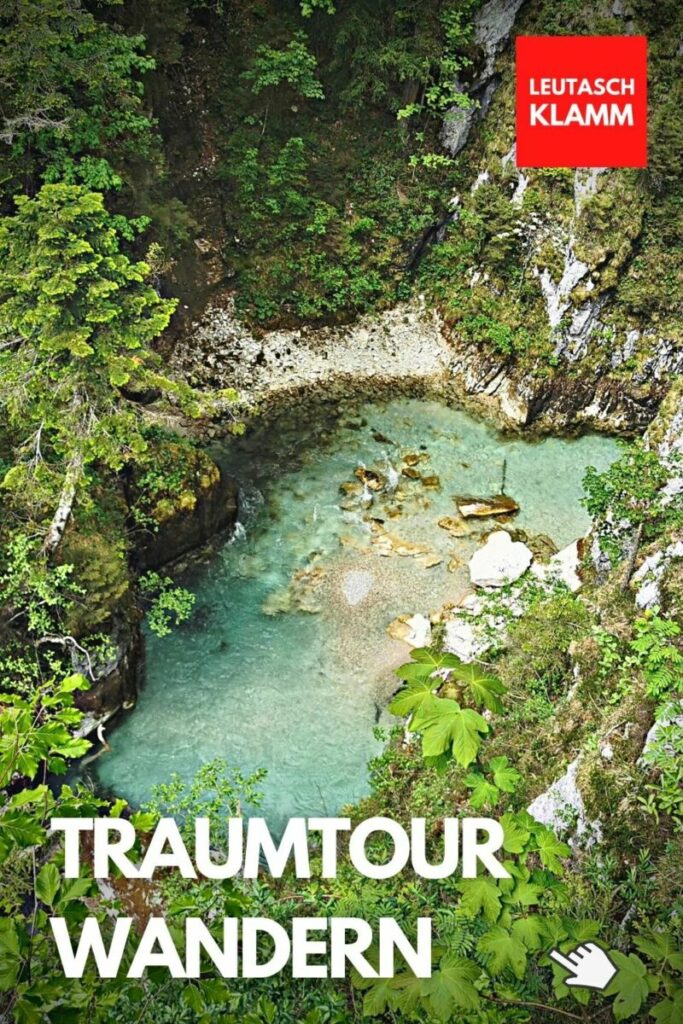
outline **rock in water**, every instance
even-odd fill
[[[421,567],[428,569],[441,564],[442,558],[437,554],[433,553],[429,553],[422,556],[418,556],[416,560]]]
[[[452,537],[459,538],[466,536],[471,532],[469,528],[459,517],[443,516],[438,521],[438,526],[447,531]]]
[[[371,469],[368,469],[363,466],[359,466],[354,472],[354,475],[366,486],[375,491],[381,490],[384,485],[384,481],[381,474]]]
[[[518,579],[527,570],[533,559],[533,555],[529,548],[521,542],[513,542],[509,534],[502,529],[491,534],[482,548],[475,552],[469,563],[470,578],[474,585],[485,587],[501,587]]]
[[[476,498],[464,496],[455,496],[455,500],[459,513],[464,518],[497,516],[513,514],[519,511],[519,505],[511,498],[505,495],[499,495],[489,498]]]
[[[431,475],[422,476],[422,483],[424,487],[429,488],[436,489],[440,489],[441,485],[438,475],[433,474]]]

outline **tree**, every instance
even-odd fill
[[[313,54],[308,50],[305,33],[297,33],[287,46],[281,49],[276,49],[266,45],[259,46],[250,69],[243,74],[244,80],[251,83],[252,92],[258,96],[263,90],[278,88],[286,84],[298,95],[306,99],[324,99],[324,93],[321,85],[316,76],[317,63]]]
[[[115,26],[96,19],[75,0],[7,0],[0,18],[0,108],[4,114],[0,138],[9,148],[11,179],[21,178],[26,186],[36,174],[49,181],[64,180],[84,183],[99,189],[115,187],[121,182],[119,166],[124,155],[143,152],[152,140],[152,123],[143,106],[142,83],[135,77],[155,67],[152,59],[143,55],[144,43],[142,36],[128,36]],[[117,0],[104,0],[107,5]]]
[[[96,461],[116,470],[145,450],[138,411],[123,395],[122,387],[162,387],[179,393],[184,390],[156,372],[157,360],[149,345],[168,324],[176,302],[160,298],[146,280],[148,265],[131,260],[121,249],[121,228],[127,230],[130,224],[107,213],[102,196],[77,185],[45,185],[35,198],[18,197],[16,214],[0,223],[0,405],[9,429],[17,434],[17,460],[4,479],[4,487],[34,494],[37,501],[50,501],[50,494],[60,495],[44,543],[48,553],[59,544],[86,467]]]

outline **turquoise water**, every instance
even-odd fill
[[[242,498],[239,529],[207,564],[193,568],[182,581],[197,594],[193,619],[167,638],[147,637],[146,679],[137,706],[109,736],[112,749],[95,762],[100,781],[137,805],[148,797],[152,786],[176,772],[189,779],[205,760],[220,756],[244,770],[266,767],[264,812],[274,827],[292,815],[333,814],[367,792],[367,760],[381,749],[373,727],[387,721],[384,709],[395,684],[390,670],[407,658],[408,647],[386,634],[387,625],[397,616],[438,609],[445,601],[456,602],[468,591],[467,561],[493,522],[477,521],[465,537],[454,537],[438,525],[440,517],[456,515],[453,494],[498,494],[506,462],[506,492],[521,505],[514,527],[549,535],[560,548],[587,531],[589,520],[580,503],[582,475],[587,464],[604,470],[617,455],[615,441],[594,435],[575,440],[552,438],[535,443],[504,437],[462,411],[431,401],[399,399],[386,403],[368,404],[340,417],[330,406],[307,415],[306,424],[277,421],[215,454],[240,483]],[[370,470],[365,487],[354,471]]]

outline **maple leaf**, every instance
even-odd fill
[[[436,756],[450,749],[458,763],[466,768],[475,759],[481,743],[481,734],[488,732],[488,724],[480,714],[469,708],[463,708],[454,700],[429,696],[421,701],[418,712],[411,723],[413,729],[422,734],[422,747],[424,756]]]
[[[527,962],[527,952],[525,944],[516,936],[506,929],[496,925],[482,936],[478,943],[478,951],[490,957],[490,969],[495,974],[501,974],[507,967],[511,968],[517,978],[523,978]]]
[[[618,972],[608,987],[605,991],[606,996],[616,996],[613,1005],[614,1018],[619,1021],[633,1016],[639,1010],[650,994],[650,989],[647,976],[647,968],[637,955],[633,954],[626,955],[619,951],[610,950],[610,956]]]
[[[484,917],[491,922],[496,921],[500,913],[501,905],[501,893],[495,881],[489,877],[480,877],[472,879],[462,879],[457,885],[458,890],[462,893],[459,906],[466,915],[471,918],[475,917],[483,911]]]
[[[480,976],[480,968],[469,960],[452,954],[447,954],[440,962],[439,969],[423,982],[422,989],[423,996],[428,997],[431,1008],[439,1019],[445,1021],[450,1019],[456,1009],[467,1010],[475,1010],[479,1007],[481,998],[473,983]]]

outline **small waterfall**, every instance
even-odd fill
[[[238,518],[234,525],[232,534],[228,542],[231,545],[239,541],[244,541],[247,537],[247,532],[243,523]]]

